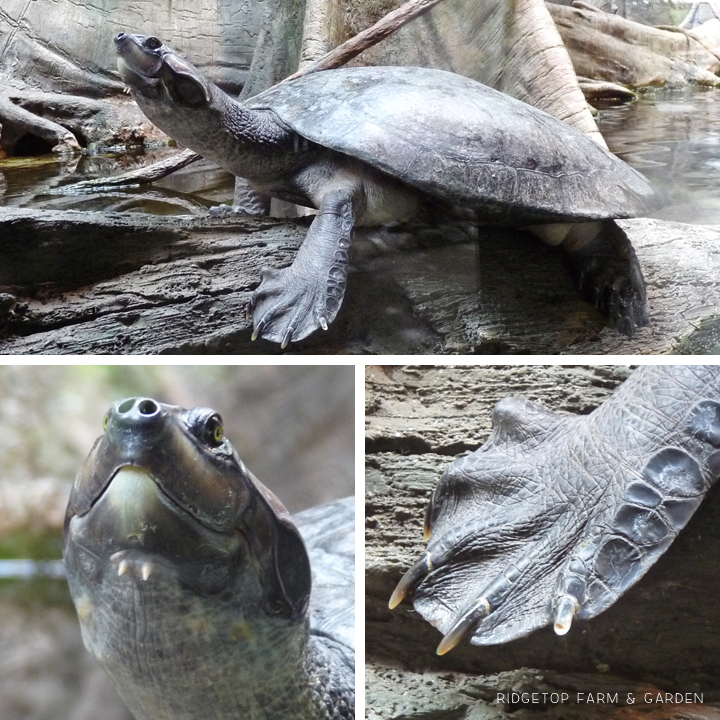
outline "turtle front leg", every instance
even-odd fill
[[[686,524],[720,472],[720,371],[716,366],[646,366],[636,371],[613,397],[587,417],[555,413],[525,399],[504,399],[493,411],[493,433],[480,450],[454,461],[441,478],[426,515],[425,533],[429,543],[423,557],[403,576],[390,601],[391,608],[411,594],[416,610],[444,634],[437,651],[442,655],[468,635],[475,645],[505,643],[551,623],[559,635],[567,633],[574,618],[589,619],[606,609],[646,573]]]
[[[569,261],[575,272],[581,289],[586,298],[600,308],[622,334],[632,338],[635,328],[647,325],[649,321],[645,284],[639,262],[628,237],[613,219],[599,222],[574,224],[562,245],[568,254]]]
[[[284,349],[289,342],[302,340],[320,327],[325,330],[337,315],[345,293],[350,248],[355,220],[353,191],[349,189],[335,189],[325,195],[305,240],[291,266],[280,270],[265,268],[261,274],[262,281],[250,300],[254,326],[253,339],[260,337],[279,343]]]

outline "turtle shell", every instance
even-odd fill
[[[544,112],[465,77],[439,70],[411,67],[367,67],[318,72],[272,88],[249,101],[246,107],[271,109],[295,132],[315,143],[356,158],[430,196],[457,205],[473,207],[489,220],[515,223],[575,221],[639,216],[649,212],[655,193],[645,178],[578,130]]]

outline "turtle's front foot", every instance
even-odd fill
[[[346,268],[338,268],[326,280],[297,270],[297,261],[292,266],[281,270],[266,268],[261,272],[261,283],[252,296],[250,304],[253,320],[253,340],[259,337],[281,344],[283,349],[291,342],[296,342],[303,339],[319,328],[327,330],[330,323],[335,319],[343,298],[346,280]]]
[[[292,341],[302,340],[320,327],[325,331],[338,313],[345,291],[350,247],[354,222],[352,194],[345,190],[333,190],[326,195],[292,266],[283,270],[265,269],[261,272],[262,281],[250,300],[254,328],[252,338],[261,337],[279,343],[283,349]]]
[[[574,618],[585,619],[598,615],[635,583],[664,552],[695,511],[708,488],[720,474],[717,449],[720,445],[720,416],[715,371],[675,368],[659,371],[649,367],[627,382],[614,398],[587,417],[556,414],[525,399],[507,399],[495,406],[492,435],[480,450],[454,461],[442,476],[425,518],[426,552],[400,581],[389,603],[392,608],[411,594],[416,610],[444,634],[437,652],[445,653],[468,635],[478,646],[507,642],[551,623],[558,634],[566,634]]]

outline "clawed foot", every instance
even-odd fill
[[[602,223],[602,229],[596,238],[578,250],[570,253],[569,258],[576,271],[580,288],[586,298],[603,312],[620,332],[627,337],[633,337],[636,328],[643,327],[649,323],[649,317],[645,284],[639,262],[627,236],[613,220]]]
[[[634,265],[618,268],[611,262],[594,264],[581,270],[579,277],[579,286],[586,298],[603,312],[615,326],[619,332],[629,338],[633,337],[636,328],[646,326],[649,322],[648,308],[643,278],[636,260]]]
[[[425,537],[429,542],[425,554],[401,579],[389,603],[392,609],[410,595],[417,611],[444,634],[437,653],[446,653],[467,636],[477,645],[497,644],[518,638],[551,623],[558,635],[567,633],[574,618],[591,618],[608,607],[643,575],[669,545],[694,512],[719,468],[704,467],[681,446],[685,444],[709,454],[720,442],[713,434],[720,425],[720,403],[700,402],[685,420],[657,445],[642,444],[642,453],[635,453],[636,430],[619,417],[603,424],[586,416],[559,415],[524,399],[508,399],[495,406],[492,434],[482,449],[453,462],[442,477],[426,514]]]
[[[303,339],[319,328],[326,330],[336,316],[343,298],[345,285],[345,273],[339,273],[343,276],[326,280],[322,277],[311,276],[298,272],[295,265],[281,270],[265,268],[261,273],[261,284],[253,294],[250,303],[254,327],[252,339],[262,338],[279,343],[284,350],[290,342],[296,342]]]

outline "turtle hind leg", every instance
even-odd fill
[[[335,189],[325,195],[305,240],[291,266],[280,270],[263,269],[261,284],[253,294],[250,303],[253,319],[253,339],[259,336],[278,343],[284,348],[289,342],[303,339],[319,328],[326,330],[338,313],[345,292],[350,248],[354,225],[354,199],[352,189]]]
[[[252,187],[246,179],[239,177],[235,178],[233,205],[223,204],[210,208],[209,213],[211,217],[226,217],[237,215],[268,216],[270,210],[270,197],[259,192]]]
[[[613,219],[599,222],[573,225],[562,245],[566,251],[568,259],[577,277],[583,294],[604,313],[623,335],[632,337],[636,328],[648,325],[649,319],[645,283],[637,256],[627,236]]]

